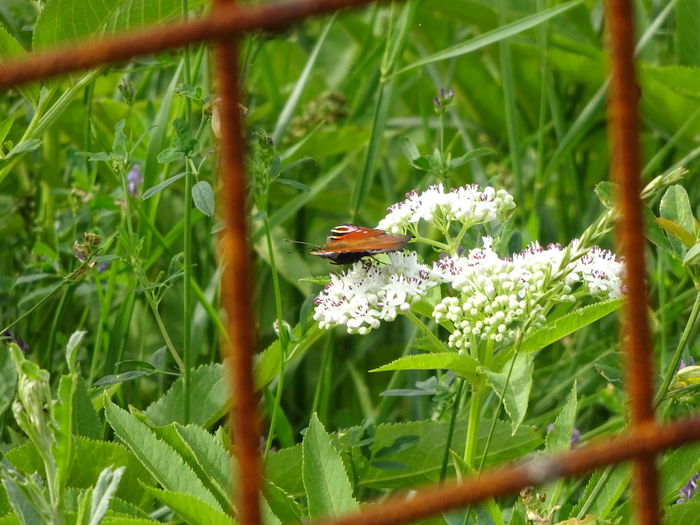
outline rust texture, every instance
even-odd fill
[[[240,8],[230,4],[217,8],[216,13],[201,19],[185,23],[178,23],[144,29],[134,33],[101,40],[97,39],[53,51],[49,51],[8,61],[0,67],[0,88],[5,88],[58,75],[122,61],[182,46],[186,44],[224,38],[247,31],[257,30],[278,31],[290,26],[306,17],[363,5],[375,0],[295,0],[282,3],[272,3]]]
[[[238,37],[234,36],[217,42],[215,48],[216,71],[221,99],[220,129],[222,133],[219,175],[222,184],[221,201],[225,225],[220,237],[220,262],[223,266],[221,301],[227,316],[226,320],[230,343],[224,342],[224,355],[228,354],[228,370],[233,391],[233,400],[231,417],[233,445],[238,464],[237,510],[239,521],[245,525],[258,525],[260,521],[259,495],[261,480],[261,469],[258,455],[259,439],[259,424],[252,369],[255,344],[255,325],[252,303],[252,274],[248,241],[247,206],[247,185],[244,162],[245,143],[240,106],[241,97],[238,82]],[[234,4],[235,0],[214,0],[214,16]]]
[[[314,525],[387,525],[407,523],[431,516],[438,513],[467,506],[490,497],[499,497],[518,491],[526,487],[542,484],[558,478],[575,476],[603,466],[653,454],[661,450],[698,440],[700,436],[700,418],[693,418],[661,427],[651,423],[641,424],[625,435],[609,441],[594,444],[551,458],[544,458],[486,471],[482,475],[468,478],[461,483],[450,483],[426,488],[410,495],[400,494],[388,498],[379,504],[365,506],[361,512],[332,520],[315,522]]]
[[[621,214],[617,227],[617,236],[625,261],[628,296],[625,307],[625,319],[622,335],[626,375],[626,386],[629,396],[632,427],[654,421],[652,351],[647,316],[647,305],[645,259],[645,243],[641,197],[640,165],[638,98],[634,61],[634,26],[631,0],[607,0],[612,77],[609,110],[609,127],[612,161],[612,179],[621,186],[618,198]],[[635,460],[633,482],[635,489],[632,497],[638,523],[647,525],[660,524],[658,482],[654,453],[641,456]]]

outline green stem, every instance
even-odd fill
[[[437,248],[443,251],[448,252],[450,248],[449,244],[442,243],[419,235],[415,235],[412,241],[424,243]]]
[[[191,406],[191,376],[190,372],[193,366],[193,358],[191,346],[191,323],[192,301],[192,288],[190,284],[192,277],[191,267],[192,263],[192,231],[191,210],[193,177],[191,164],[187,155],[185,161],[185,182],[183,238],[184,265],[183,272],[183,347],[184,362],[183,379],[184,403],[184,420],[185,424],[189,423]],[[183,50],[184,56],[184,75],[185,83],[189,84],[192,82],[191,73],[189,46],[185,45]],[[184,116],[188,129],[192,130],[192,119],[190,101],[186,95],[184,101]],[[181,5],[183,21],[187,21],[189,8],[187,0],[181,0]]]
[[[441,352],[448,352],[450,351],[444,344],[423,322],[410,310],[402,313],[412,322],[439,348]]]
[[[457,389],[450,419],[446,443],[440,473],[440,483],[444,482],[447,472],[447,468],[453,435],[458,412],[462,395],[463,387],[465,382],[464,378],[458,378],[459,383]]]
[[[700,290],[697,291],[695,301],[690,315],[687,321],[683,332],[676,348],[673,356],[666,370],[662,383],[657,392],[655,403],[656,408],[661,402],[665,396],[676,372],[677,372],[682,353],[687,343],[689,337],[700,313]]]
[[[473,468],[476,451],[479,424],[482,405],[485,392],[481,386],[472,385],[472,393],[469,410],[467,431],[465,444],[464,459],[469,468]],[[481,460],[483,465],[483,458],[486,454],[486,450]]]
[[[150,293],[146,290],[146,299],[151,309],[161,334],[170,352],[177,364],[181,372],[184,374],[185,366],[168,334],[163,321],[160,315],[156,304]]]
[[[264,226],[265,232],[274,292],[280,345],[279,377],[273,410],[265,448],[265,457],[270,449],[277,423],[283,389],[289,337],[284,324],[283,315],[281,293],[278,273],[277,272],[269,221],[267,214],[265,212]]]

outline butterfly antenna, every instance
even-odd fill
[[[310,246],[314,248],[314,249],[318,249],[322,248],[319,245],[311,243],[300,241],[292,240],[288,239],[284,239],[285,242],[298,244]]]

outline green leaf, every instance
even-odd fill
[[[700,443],[693,443],[684,446],[676,450],[667,451],[664,455],[663,459],[659,467],[660,493],[661,501],[665,504],[674,503],[678,498],[681,489],[700,468]]]
[[[690,248],[696,243],[696,239],[690,232],[674,221],[659,217],[660,218],[656,218],[656,222],[662,229],[666,231],[673,246],[677,254],[682,255],[686,248]]]
[[[214,193],[211,185],[206,181],[198,181],[192,188],[192,196],[195,207],[209,217],[213,217],[215,209],[214,198]]]
[[[10,353],[4,345],[0,347],[0,416],[4,413],[13,401],[17,384],[17,373],[15,365],[11,358]]]
[[[114,496],[117,490],[123,474],[126,467],[120,467],[113,470],[109,468],[104,469],[100,474],[94,488],[92,495],[89,525],[99,525],[108,509],[109,503]]]
[[[663,523],[666,525],[696,525],[700,524],[700,502],[689,501],[681,504],[671,506],[671,507],[665,510]]]
[[[173,176],[158,184],[144,191],[142,198],[145,200],[161,191],[168,186],[185,176],[187,173],[183,172]]]
[[[420,157],[420,153],[414,142],[409,138],[405,136],[399,137],[399,143],[405,156],[410,163],[413,163],[413,160]]]
[[[204,502],[220,510],[217,500],[179,455],[168,445],[158,439],[150,428],[135,417],[110,401],[106,401],[105,408],[105,413],[107,420],[117,435],[135,455],[146,469],[165,489],[176,492],[182,492],[200,499]]]
[[[628,486],[631,478],[631,469],[629,464],[620,464],[601,471],[597,471],[590,479],[582,496],[579,500],[579,504],[572,510],[571,515],[576,515],[582,506],[595,491],[597,494],[587,512],[602,519],[606,518],[614,508],[620,498],[624,493]],[[607,475],[607,479],[601,480],[603,475]]]
[[[655,217],[650,207],[646,203],[643,207],[644,228],[646,237],[658,247],[667,252],[672,253],[672,249],[668,239],[664,232],[657,222]]]
[[[472,160],[485,156],[491,155],[495,153],[495,151],[489,148],[478,148],[473,150],[472,150],[461,156],[453,159],[450,162],[450,168],[454,169],[459,167],[463,165]]]
[[[36,150],[41,144],[41,139],[30,139],[25,141],[21,142],[16,145],[6,154],[4,158],[8,159],[16,155],[18,155]]]
[[[610,313],[618,309],[624,302],[623,298],[601,301],[593,304],[576,310],[551,321],[528,335],[523,339],[519,351],[525,353],[530,353],[545,347],[574,332],[604,317]]]
[[[512,370],[508,379],[508,373],[511,366],[510,362],[506,363],[500,372],[495,372],[482,367],[481,369],[487,377],[489,384],[500,398],[505,389],[503,401],[504,407],[510,417],[514,435],[524,418],[527,410],[532,383],[533,363],[532,357],[525,353],[521,352],[516,355]],[[508,381],[506,386],[506,378]]]
[[[608,181],[604,181],[597,184],[594,189],[595,192],[602,204],[608,209],[615,209],[615,194],[618,189],[618,185]]]
[[[336,517],[358,508],[358,504],[353,497],[353,491],[341,458],[332,444],[329,437],[315,413],[312,416],[302,444],[303,453],[302,470],[303,481],[306,493],[310,518],[329,517]]]
[[[469,379],[473,379],[479,364],[475,359],[467,355],[461,355],[456,352],[442,352],[440,353],[418,354],[401,357],[389,363],[370,371],[377,372],[401,370],[419,370],[448,369],[465,376]]]
[[[110,374],[99,379],[93,383],[93,387],[107,386],[121,383],[152,374],[152,371],[138,370],[134,370],[115,374]]]
[[[678,63],[682,65],[692,66],[696,66],[700,65],[700,33],[697,28],[700,27],[700,3],[695,0],[677,0],[675,8],[675,27],[676,47],[678,55]]]
[[[571,448],[571,441],[575,423],[575,419],[577,407],[577,398],[576,394],[577,386],[575,379],[572,389],[561,411],[554,422],[552,430],[547,434],[545,442],[545,452],[550,453],[565,452]]]
[[[688,265],[692,265],[700,263],[700,243],[696,243],[688,250],[683,259],[683,264]]]
[[[145,490],[170,508],[182,519],[187,523],[191,525],[231,525],[232,521],[231,517],[217,507],[212,505],[201,498],[186,492],[182,492],[158,489],[153,487],[144,486]]]
[[[77,353],[79,346],[87,332],[79,330],[72,333],[66,346],[65,356],[69,371],[72,373],[77,373],[76,363],[77,357]]]
[[[185,153],[179,149],[175,147],[168,147],[160,152],[157,157],[157,162],[160,164],[166,164],[174,162],[182,159],[185,157]]]
[[[662,198],[659,207],[660,216],[666,219],[674,221],[691,233],[693,228],[693,214],[688,195],[684,187],[680,185],[673,185],[667,189]]]
[[[523,18],[515,22],[503,26],[479,36],[473,39],[456,45],[424,58],[398,71],[397,74],[419,67],[470,53],[477,50],[515,35],[532,28],[576,6],[581,4],[583,0],[574,0],[572,1],[534,14]]]
[[[292,496],[273,483],[268,479],[264,478],[262,490],[266,501],[273,513],[281,519],[283,523],[295,523],[302,521],[302,509]]]
[[[20,479],[15,473],[8,475],[0,469],[1,474],[0,479],[7,494],[9,500],[18,518],[18,523],[25,525],[45,525],[48,517],[41,514],[43,514],[37,507],[38,502],[34,502],[28,497],[28,493],[41,494],[41,490],[34,479]],[[33,486],[34,490],[32,491],[27,485]],[[47,502],[41,506],[48,505]]]

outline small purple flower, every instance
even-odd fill
[[[687,367],[688,366],[693,366],[695,365],[695,361],[693,357],[689,356],[687,363],[684,359],[681,359],[679,366],[679,370]]]
[[[2,335],[3,338],[7,338],[10,342],[14,342],[21,349],[24,354],[28,354],[29,350],[28,346],[21,337],[16,337],[7,329]]]
[[[579,430],[575,428],[574,428],[572,432],[572,434],[570,444],[571,448],[574,448],[576,445],[580,440],[581,434]],[[552,431],[554,427],[554,423],[549,423],[546,429],[546,433],[548,434]]]
[[[109,263],[104,262],[100,264],[99,264],[97,268],[97,272],[101,274],[102,273],[107,270],[108,264]]]
[[[698,479],[700,479],[700,473],[697,473],[690,478],[690,479],[682,488],[679,493],[680,498],[676,500],[676,504],[682,503],[691,499],[697,490],[698,486]]]
[[[433,98],[433,102],[435,111],[440,114],[444,113],[448,107],[451,103],[454,97],[454,90],[450,89],[448,90],[440,89],[438,95]]]
[[[140,168],[139,164],[134,164],[131,168],[127,175],[127,189],[128,193],[132,196],[138,196],[140,188],[143,183],[143,177]]]

